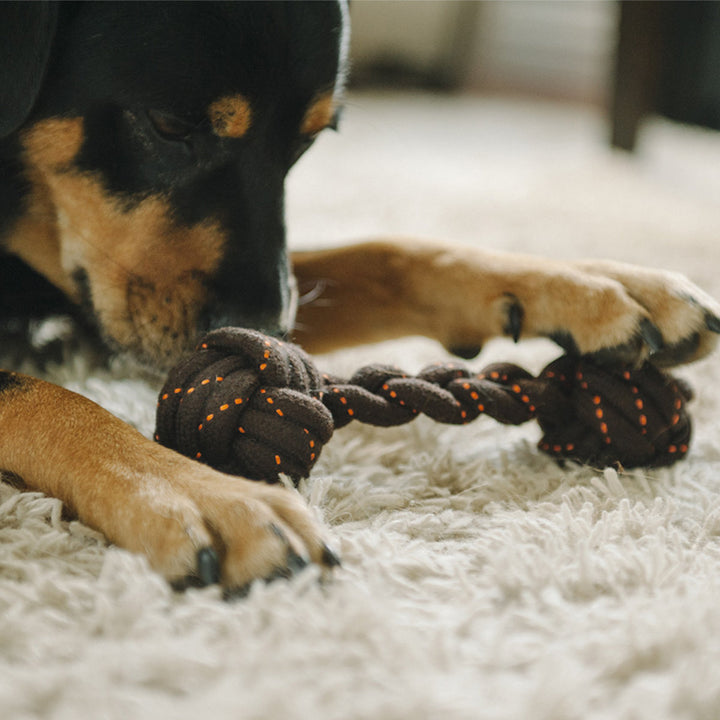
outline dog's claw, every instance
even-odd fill
[[[640,323],[639,328],[639,332],[642,338],[650,349],[651,356],[664,348],[664,342],[662,334],[659,328],[653,323],[649,319],[645,318]]]
[[[706,327],[711,331],[720,334],[720,318],[708,311],[705,315],[705,319]]]
[[[247,583],[243,585],[231,588],[223,588],[223,600],[227,602],[233,602],[245,599],[249,594],[252,584],[253,583]]]
[[[205,587],[219,583],[221,576],[220,563],[217,555],[214,549],[210,547],[204,547],[199,550],[196,555],[196,566],[194,572],[171,582],[171,585],[175,591],[182,592],[190,588],[194,588]]]
[[[286,534],[281,527],[274,523],[271,523],[269,527],[270,531],[280,539],[285,545],[290,546],[289,540]]]
[[[278,580],[289,580],[295,575],[303,570],[310,564],[309,560],[299,554],[288,545],[285,566],[279,566],[263,578],[263,582],[268,583],[272,583]],[[225,588],[223,592],[223,598],[227,601],[234,601],[244,599],[248,595],[253,583],[251,582],[242,585],[230,588]],[[270,529],[283,541],[287,542],[287,536],[278,526],[273,524]]]
[[[289,577],[307,567],[310,561],[309,558],[304,557],[297,552],[291,545],[286,533],[277,525],[273,523],[270,527],[271,531],[285,544],[287,548],[286,563],[285,567],[277,569],[269,579],[273,579],[277,577]]]
[[[304,558],[293,550],[292,548],[288,548],[285,565],[277,567],[268,575],[264,577],[264,583],[271,583],[277,580],[288,580],[308,566],[309,561]]]
[[[507,322],[503,329],[504,332],[512,338],[514,342],[518,342],[520,338],[524,316],[524,309],[518,300],[513,297],[507,309]]]
[[[341,561],[337,554],[325,543],[323,546],[321,559],[324,566],[331,568],[341,566]]]
[[[567,354],[576,356],[581,354],[579,349],[571,334],[569,332],[561,331],[556,331],[549,334],[548,337],[565,351]]]
[[[207,547],[198,551],[197,556],[197,574],[202,585],[206,586],[216,584],[220,582],[220,565],[218,557],[214,549]]]
[[[308,566],[309,560],[300,555],[291,548],[288,549],[286,564],[290,574],[292,575],[300,572]]]

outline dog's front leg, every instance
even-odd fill
[[[720,327],[720,304],[680,275],[615,263],[565,263],[535,257],[483,251],[474,247],[415,241],[380,241],[333,249],[292,255],[301,296],[295,339],[311,351],[325,351],[341,346],[381,340],[408,335],[423,335],[434,338],[459,355],[470,356],[478,351],[485,340],[502,334],[514,338],[538,336],[551,337],[570,351],[593,354],[608,360],[639,362],[653,352],[655,361],[668,365],[692,360],[707,354],[715,344]]]
[[[152,566],[174,582],[190,578],[204,585],[220,581],[228,588],[241,588],[254,579],[290,574],[312,561],[331,567],[338,562],[323,540],[323,532],[298,494],[280,487],[224,475],[154,443],[89,400],[67,390],[27,376],[0,372],[0,468],[18,475],[27,486],[59,498],[87,524],[103,532],[109,540],[129,550],[146,554]]]

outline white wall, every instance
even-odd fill
[[[359,66],[378,59],[401,60],[413,69],[423,71],[449,67],[469,87],[494,91],[527,92],[597,102],[604,100],[608,85],[614,49],[618,8],[616,3],[605,0],[524,0],[485,2],[446,0],[356,0],[351,7],[354,30],[354,60]]]

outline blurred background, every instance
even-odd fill
[[[720,128],[720,2],[613,2],[609,0],[526,0],[482,2],[463,0],[360,0],[352,4],[353,36],[353,81],[356,86],[412,86],[437,89],[524,95],[589,103],[606,107],[612,118],[613,144],[630,150],[635,144],[637,127],[645,114],[657,112],[676,119]]]
[[[412,85],[441,89],[525,93],[598,103],[604,101],[612,62],[620,7],[612,2],[556,2],[550,1],[474,2],[467,0],[361,0],[351,4],[353,27],[353,81],[355,85]]]

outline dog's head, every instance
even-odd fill
[[[344,2],[292,2],[11,4],[0,10],[2,16],[0,62],[0,162],[9,157],[4,190],[18,200],[0,221],[0,247],[21,257],[74,300],[86,304],[107,340],[161,366],[171,363],[207,328],[233,323],[278,334],[289,330],[294,314],[294,287],[286,253],[283,211],[284,180],[289,169],[322,130],[335,125],[340,107],[347,52],[348,19]]]

